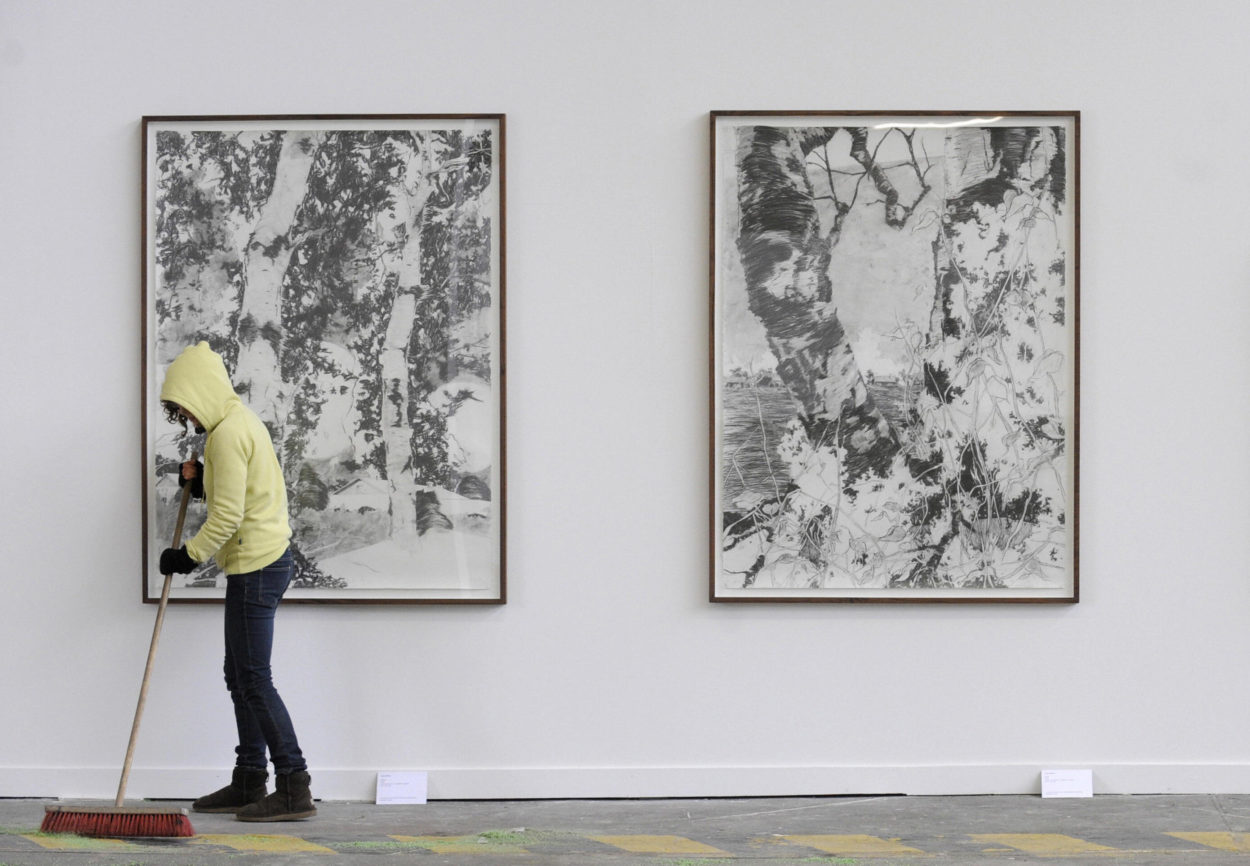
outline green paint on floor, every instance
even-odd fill
[[[493,841],[481,835],[473,836],[414,836],[392,835],[392,839],[426,849],[437,854],[523,854],[528,853],[527,849],[520,846]]]
[[[395,838],[381,841],[332,842],[328,844],[338,851],[347,852],[357,851],[383,853],[410,850],[429,850],[429,846],[421,842],[400,841]]]
[[[842,856],[864,855],[879,856],[891,855],[896,856],[924,856],[925,852],[902,844],[894,839],[885,839],[871,835],[852,834],[792,835],[788,834],[780,837],[785,843],[810,848]]]

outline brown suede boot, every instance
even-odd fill
[[[261,800],[266,796],[267,771],[242,768],[234,768],[231,783],[215,792],[195,800],[192,805],[192,811],[206,813],[236,813],[243,807]]]
[[[314,816],[316,811],[310,789],[310,776],[306,771],[287,774],[279,774],[275,776],[276,791],[263,799],[239,810],[237,814],[237,820],[251,822],[269,822],[301,820]]]

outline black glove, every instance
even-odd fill
[[[176,573],[185,574],[194,570],[199,565],[188,554],[184,545],[178,549],[168,548],[160,555],[160,571],[163,576]]]
[[[191,496],[199,501],[205,499],[205,493],[203,483],[203,474],[204,470],[203,463],[197,460],[195,465],[197,470],[195,476],[191,481]],[[183,476],[179,465],[178,478],[179,487],[182,488],[189,482]]]

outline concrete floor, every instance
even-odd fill
[[[38,834],[47,800],[0,800],[0,866],[67,864],[74,866],[220,866],[251,863],[330,866],[337,864],[385,863],[579,866],[583,864],[665,866],[788,866],[792,864],[876,864],[1102,863],[1113,860],[1135,864],[1250,864],[1250,795],[1103,796],[1078,800],[1015,796],[433,802],[422,806],[380,806],[354,802],[321,802],[316,819],[287,824],[242,824],[229,815],[191,815],[197,837],[183,840],[101,840]],[[64,803],[88,808],[106,803]]]

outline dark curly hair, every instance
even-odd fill
[[[180,413],[182,407],[171,401],[161,401],[161,406],[164,411],[167,421],[172,424],[176,424],[180,425],[185,433],[187,428],[187,420],[185,416]]]

